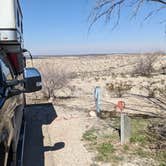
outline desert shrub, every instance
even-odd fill
[[[106,77],[102,77],[102,80],[105,81],[108,79]]]
[[[46,64],[48,65],[43,65],[40,69],[42,75],[43,89],[42,91],[45,98],[51,98],[51,97],[55,98],[55,91],[56,91],[65,87],[66,87],[69,82],[76,77],[76,74],[72,72],[67,71],[67,69],[57,67],[52,64]]]
[[[149,123],[147,133],[149,142],[152,144],[151,147],[152,148],[158,150],[165,150],[166,148],[166,119],[158,119],[160,120],[156,119],[158,120],[152,121]]]
[[[130,90],[131,90],[132,86],[132,85],[126,82],[117,82],[113,83],[107,84],[107,88],[110,92],[115,94],[116,97],[120,98],[121,97]]]
[[[97,139],[96,130],[95,129],[91,129],[87,131],[83,134],[83,139],[87,141],[95,141]]]
[[[164,74],[165,76],[166,72],[166,66],[162,66],[160,69],[161,74]]]
[[[120,73],[120,76],[123,78],[127,78],[126,74],[124,73]]]
[[[166,101],[166,84],[162,89],[162,87],[158,89],[160,97],[165,99]]]
[[[135,68],[134,69],[131,74],[133,76],[150,76],[153,71],[154,73],[154,69],[153,65],[156,60],[158,55],[154,54],[150,55],[147,55],[143,58],[139,58]]]
[[[111,75],[113,79],[117,78],[117,74],[115,73],[111,73]]]
[[[147,90],[148,92],[148,96],[146,97],[153,98],[154,98],[158,90],[157,87],[154,87],[154,83],[152,82],[147,85],[142,87],[142,88]]]
[[[145,89],[149,92],[148,93],[147,97],[152,98],[156,98],[157,96],[160,97],[166,98],[165,94],[166,90],[166,86],[162,86],[165,84],[165,80],[160,80],[162,81],[158,81],[154,82],[156,81],[148,82],[148,84],[146,85],[141,86],[141,89]]]
[[[165,84],[166,86],[165,82],[166,80],[162,79],[161,80],[161,84]]]
[[[159,160],[160,165],[165,165],[166,151],[165,152],[166,146],[166,118],[162,118],[164,119],[157,119],[150,122],[147,128],[146,133],[149,143],[149,147],[154,153],[155,151],[154,155],[154,157],[158,162]]]
[[[100,77],[95,77],[95,80],[97,83],[100,79]]]
[[[100,161],[110,161],[111,158],[115,159],[114,158],[113,154],[114,154],[116,150],[113,145],[109,142],[108,143],[106,142],[104,143],[103,143],[99,145],[98,145],[97,149],[98,153],[98,155],[96,159]]]

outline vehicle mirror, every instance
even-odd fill
[[[36,68],[25,68],[24,71],[24,83],[25,93],[29,93],[41,90],[42,88],[41,74],[39,72]]]
[[[7,87],[15,86],[19,84],[20,82],[19,81],[15,79],[16,80],[7,81],[5,82]]]
[[[14,96],[19,95],[23,92],[17,89],[10,89],[9,93],[7,97],[9,98]]]

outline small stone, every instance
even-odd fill
[[[52,98],[51,96],[48,101],[50,103],[52,103],[54,100],[53,96]]]
[[[94,111],[90,111],[89,113],[90,117],[96,117],[96,113]]]

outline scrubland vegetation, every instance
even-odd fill
[[[83,111],[89,115],[89,112],[95,111],[95,106],[93,93],[96,86],[101,86],[102,94],[101,104],[102,112],[101,116],[104,126],[99,128],[92,125],[83,135],[84,144],[89,151],[96,154],[93,164],[100,165],[100,162],[110,162],[116,165],[124,163],[132,163],[136,165],[164,165],[166,156],[165,152],[166,150],[166,97],[166,74],[165,70],[166,66],[166,58],[165,54],[155,53],[156,54],[138,55],[120,55],[89,57],[73,57],[44,59],[36,59],[34,62],[37,67],[41,70],[43,77],[43,88],[42,92],[36,94],[38,101],[42,100],[51,100],[58,107],[62,105],[63,109],[68,110],[68,114],[72,110]],[[121,146],[119,140],[119,113],[116,112],[116,105],[119,100],[121,100],[125,102],[126,107],[124,111],[132,117],[132,135],[129,144]],[[36,100],[34,97],[30,96],[30,100]],[[105,123],[107,127],[104,129]]]
[[[94,160],[99,162],[100,161],[109,162],[113,165],[118,165],[122,164],[129,163],[137,165],[158,165],[163,166],[165,165],[166,151],[165,152],[166,144],[166,127],[165,120],[158,119],[154,119],[132,118],[132,135],[130,139],[130,144],[120,145],[119,129],[118,125],[120,124],[119,119],[115,119],[111,118],[109,122],[113,127],[112,131],[108,130],[108,126],[103,128],[93,128],[87,131],[83,135],[83,139],[86,143],[86,146],[89,151],[93,151],[97,152],[96,156]]]

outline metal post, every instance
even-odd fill
[[[101,89],[98,85],[95,89],[94,94],[95,101],[96,107],[96,111],[98,115],[101,111]]]

